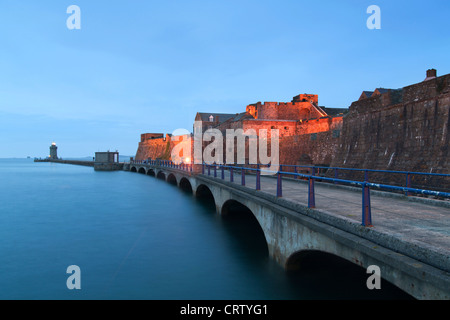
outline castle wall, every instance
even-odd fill
[[[284,137],[280,141],[280,164],[297,165],[322,165],[326,166],[331,163],[337,147],[339,139],[331,130],[322,132]]]
[[[267,121],[261,120],[247,120],[243,122],[242,126],[243,130],[254,129],[258,135],[259,131],[266,129],[269,136],[270,136],[270,129],[279,129],[279,136],[282,137],[296,134],[297,129],[298,121],[287,121],[265,120]]]
[[[409,86],[403,88],[403,103],[436,98],[438,95],[450,93],[450,74],[443,76]]]
[[[162,133],[144,133],[146,134],[141,134],[141,142],[143,142],[150,139],[160,138],[164,138],[164,134]]]
[[[387,170],[410,171],[440,173],[447,173],[450,166],[449,144],[450,138],[450,115],[449,111],[450,103],[450,93],[435,95],[435,81],[427,81],[404,89],[403,103],[382,107],[382,101],[376,101],[371,98],[353,103],[349,113],[344,119],[339,144],[331,166]],[[441,183],[450,188],[450,180],[446,179],[415,177],[416,187],[427,185],[434,179],[434,184]],[[392,176],[391,181],[401,185],[405,185],[405,175]],[[422,93],[425,99],[420,99]],[[376,177],[382,174],[372,174]],[[377,106],[371,109],[372,104]]]
[[[328,131],[340,131],[342,125],[343,117],[324,117],[316,119],[300,121],[290,120],[267,120],[245,119],[241,121],[227,122],[216,128],[225,133],[227,129],[242,129],[245,131],[249,129],[254,129],[258,134],[261,129],[268,130],[269,135],[271,129],[278,129],[280,137],[288,136],[309,134]],[[339,134],[339,132],[335,132],[335,134]]]
[[[258,134],[260,129],[280,129],[280,163],[285,164],[321,165],[337,167],[442,173],[447,173],[450,166],[449,144],[450,140],[450,74],[395,90],[382,90],[383,93],[353,102],[345,116],[329,117],[314,117],[310,114],[306,120],[301,120],[305,105],[310,105],[307,110],[317,112],[310,103],[295,97],[296,101],[289,103],[276,103],[272,102],[258,103],[247,106],[247,112],[257,119],[242,118],[238,121],[226,121],[217,128],[224,133],[226,129],[255,129]],[[142,139],[136,156],[137,160],[154,159],[170,159],[170,150],[175,146],[168,135],[165,139],[146,134]],[[417,187],[437,185],[450,191],[450,178],[426,178],[422,176],[413,179],[413,187]],[[383,176],[379,174],[370,174],[370,181],[378,182],[394,183],[405,186],[405,175],[397,175]],[[339,178],[363,180],[361,173],[341,174]]]
[[[357,167],[378,169],[443,172],[449,169],[448,145],[449,141],[449,118],[450,94],[433,99],[394,105],[381,110],[377,110],[370,112],[351,112],[344,119],[341,135],[340,145],[333,162],[335,166]]]
[[[318,118],[323,116],[313,107],[309,101],[305,102],[301,101],[299,102],[289,102],[285,103],[279,102],[266,102],[263,104],[259,102],[258,103],[247,106],[246,111],[257,119],[260,120],[301,120]],[[312,99],[312,101],[316,101],[318,99]]]
[[[148,139],[140,142],[138,148],[135,158],[135,160],[159,159],[164,160],[172,160],[171,154],[174,147],[181,143],[185,142],[190,137],[189,135],[177,136],[171,136],[167,134],[165,136],[158,138],[152,138],[152,134],[147,134]],[[193,153],[193,140],[190,141],[191,147],[191,157]],[[182,156],[187,156],[185,155],[179,155]]]
[[[332,131],[336,131],[334,134],[338,135],[342,127],[343,117],[324,117],[316,119],[303,121],[297,127],[296,135],[300,135],[316,133],[321,132]]]
[[[138,148],[135,158],[135,160],[147,160],[148,158],[155,159],[160,159],[169,160],[170,151],[173,147],[170,136],[167,136],[163,138],[144,139],[146,140],[140,142]]]

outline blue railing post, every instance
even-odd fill
[[[370,194],[370,190],[366,183],[362,183],[362,194],[363,192],[362,199],[362,225],[366,227],[373,227],[371,217],[371,211]]]
[[[256,190],[261,190],[261,186],[260,181],[261,173],[260,166],[261,165],[257,164],[256,181]]]
[[[245,168],[242,167],[241,172],[241,185],[244,186],[245,186]]]
[[[217,178],[217,165],[218,164],[214,163],[214,178]]]
[[[315,193],[314,184],[315,180],[312,175],[309,178],[308,195],[308,207],[311,208],[315,208]]]
[[[295,179],[298,179],[297,172],[298,174],[297,167],[298,166],[294,165],[294,172],[296,175],[295,174]]]
[[[221,179],[224,180],[225,179],[224,172],[224,165],[222,165],[221,168]]]
[[[202,163],[202,174],[205,174],[205,163]]]
[[[231,167],[230,170],[230,182],[234,182],[233,167]]]
[[[364,173],[364,182],[369,182],[368,171],[369,170],[365,170]]]
[[[207,165],[208,169],[208,176],[210,176],[210,165]]]
[[[409,171],[406,175],[406,186],[407,188],[411,188],[411,175]],[[407,191],[405,193],[406,196],[411,196],[411,193]]]
[[[338,168],[334,168],[334,175],[335,179],[338,179]],[[336,181],[334,181],[334,184],[338,184],[338,182]]]
[[[282,177],[280,171],[277,174],[277,197],[282,197]]]

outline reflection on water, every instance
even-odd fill
[[[2,206],[0,217],[0,255],[2,259],[0,270],[0,299],[235,299],[239,300],[260,299],[332,299],[407,298],[405,294],[383,282],[381,292],[369,291],[365,286],[367,276],[364,270],[338,259],[314,253],[302,256],[299,271],[287,272],[269,258],[265,238],[257,221],[250,212],[234,203],[224,205],[225,216],[218,215],[213,201],[208,201],[207,192],[198,198],[176,186],[147,175],[127,172],[95,172],[90,168],[47,163],[36,164],[28,160],[0,160],[0,173],[3,182],[0,186],[0,199]],[[70,291],[66,286],[68,265],[77,265],[81,268],[82,290]]]

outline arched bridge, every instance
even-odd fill
[[[341,187],[326,183],[314,183],[315,195],[311,204],[311,180],[283,179],[282,197],[279,190],[281,183],[280,178],[247,173],[222,166],[176,166],[170,163],[150,161],[126,163],[124,170],[150,175],[191,191],[195,197],[208,194],[213,198],[218,214],[226,214],[234,204],[239,204],[248,208],[254,215],[264,233],[270,256],[286,269],[295,268],[305,252],[318,251],[334,255],[349,261],[365,269],[372,265],[378,266],[381,270],[381,277],[416,298],[421,299],[450,299],[449,254],[450,234],[450,207],[447,202],[407,197],[401,194],[385,194],[379,191],[371,191],[371,197],[363,192],[363,202],[361,206],[361,192],[352,187]],[[370,227],[365,226],[365,212],[368,200],[371,205]],[[361,207],[363,213],[363,222],[361,225]]]

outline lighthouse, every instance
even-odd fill
[[[50,153],[49,158],[55,160],[57,160],[58,159],[57,154],[57,148],[56,143],[53,142],[51,146],[50,147]]]

